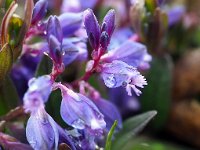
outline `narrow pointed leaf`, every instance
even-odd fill
[[[168,118],[171,102],[171,94],[172,74],[172,63],[170,57],[168,57],[158,58],[154,57],[152,62],[151,63],[151,68],[146,76],[148,82],[148,86],[144,88],[143,93],[141,96],[141,105],[142,111],[155,110],[157,110],[159,115],[158,115],[152,123],[152,126],[154,130],[159,130],[163,128]]]
[[[112,126],[109,132],[107,137],[106,142],[105,150],[111,150],[112,138],[116,127],[118,123],[117,120],[116,120]]]
[[[124,122],[123,128],[116,136],[115,140],[113,142],[112,150],[118,149],[122,149],[123,147],[126,143],[128,141],[139,132],[146,126],[149,122],[157,113],[156,111],[151,111],[144,113],[133,117],[129,119]]]
[[[15,87],[12,81],[9,77],[6,77],[4,82],[3,83],[0,87],[0,116],[3,115],[4,115],[10,111],[12,109],[18,106],[20,100]]]

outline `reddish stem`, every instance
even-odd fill
[[[94,72],[96,68],[99,64],[100,59],[101,57],[105,52],[105,50],[101,49],[100,48],[100,52],[97,58],[95,60],[94,58],[94,63],[92,69],[90,69],[90,70],[86,72],[84,76],[80,78],[81,79],[77,81],[83,80],[84,81],[88,81],[90,77]]]

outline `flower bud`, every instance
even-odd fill
[[[115,12],[112,8],[111,10],[109,10],[103,20],[102,29],[102,31],[106,31],[109,37],[111,37],[115,27]]]
[[[38,23],[42,18],[43,20],[43,18],[46,14],[48,5],[48,1],[44,0],[39,0],[35,5],[34,10],[33,8],[32,22],[30,23],[34,24]]]
[[[100,28],[97,20],[92,10],[90,9],[86,9],[88,10],[84,11],[84,23],[85,27],[89,40],[90,43],[93,49],[97,50],[99,45],[100,35]]]

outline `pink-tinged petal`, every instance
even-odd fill
[[[96,51],[99,46],[100,34],[100,28],[97,20],[92,10],[90,9],[88,9],[84,11],[83,19],[85,27],[89,40],[90,43],[94,50],[95,49],[96,49]]]
[[[147,85],[147,82],[145,78],[144,79],[144,75],[143,77],[142,75],[138,73],[138,75],[137,75],[133,78],[132,79],[131,85],[132,84],[133,84],[138,87],[143,88],[144,88],[144,85]]]
[[[101,74],[102,77],[106,86],[110,88],[114,88],[122,86],[126,87],[128,94],[129,95],[131,96],[131,87],[137,95],[141,95],[141,91],[135,87],[138,87],[143,88],[147,83],[144,77],[133,67],[121,61],[116,60],[111,63],[106,63],[101,66],[102,67]]]

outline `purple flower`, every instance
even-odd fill
[[[102,29],[102,31],[106,31],[106,32],[110,38],[111,36],[112,35],[115,28],[115,12],[112,8],[111,10],[109,10],[103,20],[102,27],[101,31]]]
[[[131,97],[127,95],[126,91],[122,88],[124,87],[117,87],[119,88],[115,88],[109,89],[109,97],[110,101],[116,105],[120,112],[120,113],[123,117],[131,114],[134,113],[140,109],[140,105],[137,97],[134,93]]]
[[[62,47],[64,55],[63,56],[63,61],[65,65],[68,65],[69,64],[76,59],[79,60],[86,60],[88,55],[87,47],[85,42],[81,41],[81,39],[77,38],[67,38],[63,40],[63,47]]]
[[[122,27],[124,28],[120,28],[116,30],[115,31],[113,34],[109,47],[109,51],[110,50],[114,49],[118,47],[123,43],[129,39],[133,36],[134,36],[134,34],[132,30],[128,27]]]
[[[169,26],[171,26],[175,24],[179,21],[180,21],[183,16],[185,12],[186,11],[184,6],[178,6],[180,5],[176,6],[175,6],[171,8],[167,11],[168,18],[168,22]]]
[[[141,88],[145,87],[143,86],[148,84],[147,83],[144,77],[133,67],[121,61],[116,60],[111,63],[106,63],[101,66],[102,67],[101,74],[102,77],[106,86],[110,88],[114,88],[122,86],[126,87],[126,91],[127,91],[129,96],[131,96],[132,95],[131,90],[132,88],[136,94],[136,95],[140,96],[141,92],[137,87]]]
[[[47,39],[49,46],[49,54],[53,61],[57,64],[61,65],[62,63],[62,46],[63,34],[61,26],[59,21],[57,17],[55,16],[50,16],[50,17],[47,24]]]
[[[158,5],[162,5],[165,1],[166,0],[157,0]]]
[[[49,46],[49,55],[52,59],[56,65],[58,65],[62,66],[62,62],[66,65],[70,64],[73,61],[77,58],[81,59],[80,58],[84,59],[87,57],[87,53],[86,46],[84,39],[78,38],[61,38],[63,37],[63,28],[64,30],[64,36],[68,36],[74,33],[79,27],[80,29],[80,22],[81,14],[77,15],[68,13],[69,14],[64,14],[62,15],[58,18],[54,16],[54,17],[51,16],[47,24],[47,38]],[[72,19],[69,23],[70,18]]]
[[[76,93],[71,90],[60,84],[56,85],[61,89],[62,95],[62,99],[60,111],[61,111],[61,115],[64,121],[69,125],[77,129],[82,129],[89,128],[93,130],[100,130],[104,128],[105,128],[106,124],[103,116],[98,109],[91,100],[84,96],[84,95]]]
[[[102,61],[105,62],[109,62],[109,63],[113,61],[114,60],[119,60],[124,62],[134,67],[138,67],[143,66],[143,68],[145,67],[149,67],[148,63],[151,61],[151,57],[147,52],[146,46],[145,46],[142,44],[128,40],[122,44],[118,47],[112,50],[108,51],[108,53],[104,54],[101,58]]]
[[[44,0],[39,0],[35,5],[34,10],[33,8],[32,22],[30,23],[34,24],[38,23],[42,18],[43,20],[43,18],[46,14],[48,5],[48,1]]]
[[[63,0],[62,6],[61,8],[62,12],[79,12],[85,9],[89,8],[93,8],[99,0],[87,0],[87,4],[84,0],[72,0],[74,1],[67,0]]]
[[[84,23],[85,27],[89,40],[90,43],[93,49],[98,49],[99,45],[100,35],[101,34],[100,31],[100,27],[96,17],[91,9],[86,9],[88,10],[84,11]]]
[[[81,27],[83,14],[81,13],[65,13],[61,14],[58,18],[60,22],[62,28],[63,34],[66,38],[67,37],[72,35]]]
[[[56,127],[56,123],[54,121],[46,112],[43,107],[39,107],[37,111],[32,113],[31,114],[30,118],[28,120],[26,129],[26,133],[27,139],[29,143],[33,148],[35,150],[42,150],[40,149],[46,150],[53,149],[57,149],[58,145],[59,136],[58,131]]]
[[[90,9],[86,9],[88,10],[84,11],[84,23],[85,27],[89,40],[90,43],[93,49],[94,49],[97,51],[99,48],[100,46],[103,50],[107,50],[107,46],[109,45],[112,33],[113,33],[115,26],[115,14],[114,10],[111,9],[106,15],[104,18],[103,23],[100,29],[100,26],[92,10]]]
[[[45,75],[38,78],[33,78],[30,80],[29,81],[28,85],[29,87],[27,91],[24,96],[23,100],[24,102],[24,106],[27,112],[28,111],[33,112],[37,111],[38,107],[43,106],[44,103],[47,102],[49,96],[52,90],[52,87],[53,81],[52,81],[50,76],[49,75]]]
[[[105,100],[101,98],[98,99],[94,99],[96,100],[93,99],[93,101],[95,105],[99,108],[100,112],[104,115],[104,119],[106,123],[106,127],[108,131],[109,131],[113,124],[116,119],[118,122],[118,129],[122,128],[122,119],[120,113],[115,105],[110,102],[107,100]]]
[[[58,42],[62,43],[63,37],[63,33],[60,22],[57,16],[50,16],[48,20],[47,27],[47,38],[50,38],[50,36],[54,36],[58,41]]]

